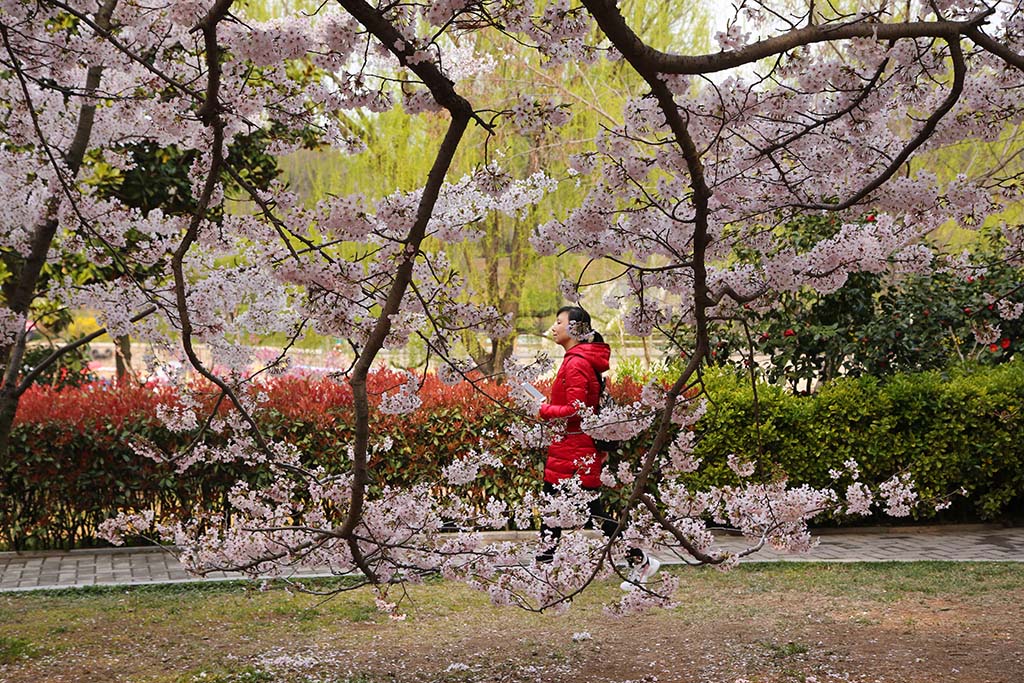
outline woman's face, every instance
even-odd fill
[[[574,339],[569,332],[570,321],[568,312],[561,312],[557,317],[555,322],[552,326],[550,332],[554,342],[564,347]]]

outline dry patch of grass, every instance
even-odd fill
[[[276,590],[261,592],[242,584],[214,584],[0,595],[0,681],[12,683],[60,682],[205,683],[339,683],[519,681],[724,681],[820,683],[835,681],[1014,683],[1024,680],[1024,566],[1011,564],[903,563],[899,564],[750,564],[726,574],[710,570],[677,569],[682,577],[676,608],[625,618],[609,617],[602,608],[618,596],[617,584],[609,580],[580,597],[565,615],[536,614],[491,606],[485,597],[460,585],[437,581],[409,588],[401,604],[408,618],[397,623],[375,610],[373,594],[364,588],[328,599]]]

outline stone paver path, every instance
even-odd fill
[[[820,545],[807,554],[786,554],[764,549],[742,561],[748,562],[801,561],[837,562],[942,560],[963,561],[999,561],[1024,562],[1024,527],[948,526],[944,527],[873,529],[819,534]],[[244,577],[236,573],[214,572],[201,579],[187,574],[171,553],[157,548],[110,549],[31,553],[0,552],[0,591],[18,591],[102,585],[123,585],[235,579]],[[737,550],[744,547],[741,538],[733,536],[719,536],[720,544],[725,549]],[[662,563],[679,563],[680,559],[659,553]],[[303,576],[328,576],[328,571],[308,571]]]

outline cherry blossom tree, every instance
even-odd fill
[[[811,546],[806,520],[827,509],[863,514],[876,502],[893,515],[907,512],[914,499],[912,482],[900,474],[875,493],[860,482],[854,461],[824,490],[751,480],[752,464],[730,459],[737,485],[704,489],[689,487],[694,430],[706,406],[700,376],[713,326],[773,305],[776,294],[806,287],[835,292],[853,271],[917,271],[931,267],[921,237],[952,219],[974,226],[1020,199],[1021,174],[1012,163],[977,177],[940,181],[921,161],[923,154],[963,140],[994,141],[1021,122],[1024,78],[1024,6],[1018,1],[849,2],[840,10],[831,4],[739,1],[710,54],[679,54],[649,43],[613,0],[428,0],[391,3],[343,0],[267,22],[249,21],[232,0],[190,0],[177,2],[8,0],[0,3],[4,100],[0,172],[9,197],[4,209],[3,385],[0,389],[0,446],[5,442],[19,398],[34,377],[21,371],[26,319],[37,296],[101,311],[106,331],[162,344],[216,390],[216,411],[181,374],[181,402],[160,412],[168,425],[194,436],[185,452],[165,454],[139,443],[139,456],[166,459],[181,471],[200,461],[242,461],[276,473],[269,487],[240,482],[230,493],[232,515],[156,521],[150,511],[126,511],[104,529],[112,540],[127,532],[149,532],[176,543],[185,562],[198,572],[227,567],[284,576],[305,565],[329,566],[382,586],[436,572],[481,587],[498,603],[538,609],[563,606],[590,582],[616,570],[624,546],[658,547],[692,562],[727,567],[767,544],[795,551]],[[455,340],[465,328],[498,334],[511,322],[491,307],[475,305],[439,244],[479,238],[478,222],[491,215],[523,218],[563,182],[587,189],[573,211],[537,226],[532,243],[541,254],[569,250],[619,269],[607,304],[621,308],[629,332],[643,336],[657,329],[685,347],[687,363],[672,386],[650,385],[638,403],[586,417],[585,428],[597,437],[623,438],[650,429],[654,440],[640,464],[605,471],[605,480],[629,492],[613,539],[567,533],[549,565],[532,562],[534,543],[493,542],[478,532],[541,513],[548,522],[569,526],[584,520],[588,492],[571,487],[513,510],[497,499],[482,508],[459,499],[458,486],[497,462],[490,449],[496,438],[536,445],[547,438],[523,399],[523,427],[508,435],[486,435],[446,468],[447,486],[382,487],[370,496],[370,455],[389,446],[373,433],[374,413],[415,411],[420,377],[414,373],[381,396],[371,396],[366,379],[380,353],[419,337],[446,378],[468,380]],[[504,33],[554,66],[621,59],[644,85],[564,175],[543,170],[515,178],[487,143],[496,129],[534,130],[563,124],[573,105],[524,91],[518,104],[500,112],[482,110],[462,94],[485,61],[474,52],[478,35]],[[432,158],[420,188],[372,200],[356,195],[329,197],[308,208],[283,185],[255,188],[225,152],[238,137],[263,130],[283,155],[313,129],[319,142],[354,155],[363,145],[344,124],[344,111],[383,112],[398,106],[410,116],[441,111],[447,122],[443,137],[407,152]],[[356,417],[348,472],[328,475],[287,445],[264,439],[252,414],[260,392],[247,390],[261,374],[286,368],[288,352],[256,366],[247,338],[277,332],[294,341],[309,331],[349,340],[354,361],[338,378],[352,386]],[[195,210],[188,216],[134,209],[95,192],[91,181],[101,164],[130,167],[129,146],[140,141],[198,152],[189,173]],[[79,285],[40,274],[67,253],[165,266],[162,276]],[[782,237],[785,222],[808,211],[834,214],[838,230],[798,252]],[[627,593],[619,610],[670,601],[674,578]],[[751,544],[743,553],[722,552],[710,530],[715,524],[739,528]],[[480,161],[470,175],[451,174],[455,154],[476,147]],[[506,363],[506,371],[519,382],[534,379],[544,363]],[[1020,259],[1021,231],[1007,225],[1007,259]],[[563,288],[570,299],[589,283],[586,270]],[[1018,293],[998,293],[1012,315]],[[241,194],[225,191],[225,174]]]

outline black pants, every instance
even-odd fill
[[[603,503],[602,497],[599,495],[588,503],[590,518],[584,528],[599,528],[606,538],[610,538],[617,526],[617,521],[608,514]],[[559,527],[550,527],[541,521],[541,537],[544,544],[551,543],[550,547],[536,556],[536,560],[540,562],[551,562],[563,530]],[[630,565],[634,566],[642,562],[646,556],[641,549],[631,546],[626,549],[626,558]],[[545,481],[543,485],[543,492],[550,495],[556,493],[556,486]],[[583,487],[585,491],[599,492],[600,489]]]
[[[591,518],[585,526],[589,528],[600,528],[605,537],[610,537],[616,528],[618,522],[607,513],[601,496],[597,495],[588,505]],[[551,538],[556,546],[563,530],[559,527],[550,527],[541,521],[541,534],[544,539]],[[544,493],[550,495],[555,494],[557,490],[555,485],[546,481],[542,484]],[[600,489],[583,487],[585,491],[595,492],[599,493]]]

